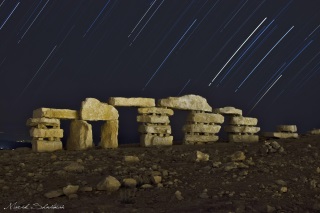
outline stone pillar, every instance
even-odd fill
[[[260,131],[260,127],[256,127],[258,120],[257,118],[245,117],[239,116],[235,116],[231,118],[228,126],[225,127],[225,131],[229,133],[228,137],[230,142],[258,142],[259,140],[259,135],[254,135]]]
[[[297,132],[297,126],[295,125],[279,125],[276,127],[277,131],[275,132],[266,132],[262,133],[262,137],[263,136],[267,138],[298,138],[299,136]]]
[[[167,146],[173,144],[173,136],[171,136],[171,128],[170,124],[169,117],[173,115],[173,110],[160,107],[148,107],[144,108],[138,108],[138,113],[141,114],[137,116],[137,122],[141,123],[139,126],[138,130],[141,134],[140,139],[140,145],[144,147],[155,146]]]
[[[223,123],[224,122],[224,118],[221,114],[210,113],[202,111],[192,111],[188,114],[186,123],[183,127],[183,132],[185,133],[183,142],[185,143],[183,144],[200,144],[219,141],[217,140],[220,138],[216,135],[220,130],[221,126],[219,124]]]
[[[30,131],[30,135],[32,138],[32,150],[36,152],[50,152],[58,150],[62,150],[62,144],[61,139],[63,136],[63,131],[60,127],[60,121],[59,119],[47,118],[31,118],[27,120],[27,126],[31,127]]]
[[[69,136],[67,142],[67,150],[85,150],[92,147],[93,146],[92,129],[92,125],[85,121],[81,120],[72,120],[70,126],[70,131]]]
[[[119,121],[117,120],[110,120],[112,121],[107,121],[102,125],[101,130],[101,140],[99,145],[103,148],[117,148],[118,146],[118,135]]]

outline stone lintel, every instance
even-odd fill
[[[220,114],[227,115],[242,116],[242,110],[240,109],[234,108],[236,107],[227,106],[226,107],[213,109],[213,112],[216,113]]]
[[[113,106],[124,107],[155,107],[155,99],[153,98],[147,98],[137,97],[133,98],[117,97],[110,97],[108,101],[109,104]]]
[[[77,111],[76,110],[64,109],[45,108],[44,108],[40,108],[33,111],[33,118],[46,118],[65,119],[78,119],[79,116]]]

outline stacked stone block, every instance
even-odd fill
[[[258,119],[256,118],[247,117],[239,116],[234,116],[230,118],[229,125],[225,126],[225,130],[228,134],[229,141],[232,142],[258,142],[259,140],[259,136],[255,134],[260,131],[260,127],[257,127]]]
[[[265,132],[262,134],[264,137],[271,138],[279,138],[283,139],[288,138],[298,138],[297,127],[296,125],[279,125],[276,127],[277,131],[275,132]]]
[[[216,134],[220,131],[221,127],[219,124],[221,124],[224,122],[224,118],[221,114],[210,113],[202,111],[192,111],[188,114],[186,124],[183,126],[184,138],[183,140],[184,144],[200,144],[205,143],[214,142],[218,141],[219,137]]]
[[[27,126],[31,127],[30,131],[30,135],[32,138],[32,150],[38,152],[47,152],[59,150],[62,150],[62,144],[61,139],[63,136],[63,131],[60,127],[60,121],[59,119],[49,118],[31,118],[27,120]]]
[[[173,141],[173,136],[171,136],[171,129],[169,117],[173,115],[173,110],[160,107],[147,107],[145,108],[138,108],[139,115],[137,117],[137,122],[141,123],[138,128],[138,130],[141,134],[140,139],[140,145],[144,147],[157,146],[165,146],[172,145]]]

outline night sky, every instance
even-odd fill
[[[10,133],[6,137],[27,134],[28,129],[25,125],[27,118],[31,117],[34,109],[41,107],[75,109],[80,109],[81,102],[87,97],[93,97],[105,102],[111,97],[147,97],[162,98],[190,94],[205,96],[212,107],[234,106],[243,110],[243,115],[257,117],[262,131],[273,131],[278,124],[297,124],[299,133],[315,128],[320,128],[320,117],[318,111],[320,107],[320,5],[318,0],[159,0],[68,0],[0,0],[0,132]],[[135,141],[138,136],[135,118],[137,112],[135,108],[120,109],[120,142],[131,140]],[[172,117],[174,136],[181,137],[180,129],[186,113],[176,111],[176,115]],[[95,136],[99,131],[95,125]]]

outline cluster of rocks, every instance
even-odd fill
[[[280,125],[276,127],[277,131],[275,132],[266,132],[262,133],[263,136],[267,138],[282,138],[280,139],[287,138],[298,138],[299,136],[297,132],[297,126],[295,125]]]
[[[228,138],[230,142],[258,142],[259,140],[259,136],[255,134],[260,131],[260,127],[257,127],[258,120],[257,118],[245,117],[242,116],[242,110],[234,108],[235,107],[225,107],[223,108],[219,108],[214,110],[214,112],[221,114],[228,117],[228,124],[224,129],[228,134]]]
[[[279,153],[284,153],[284,148],[276,141],[265,141],[261,149],[259,150],[263,153],[261,154]]]
[[[32,138],[32,144],[33,144],[32,148],[34,151],[51,150],[53,151],[62,149],[62,144],[61,139],[63,136],[63,131],[60,127],[60,121],[59,119],[49,118],[30,118],[29,120],[28,118],[26,125],[32,128],[30,130],[30,135]]]

